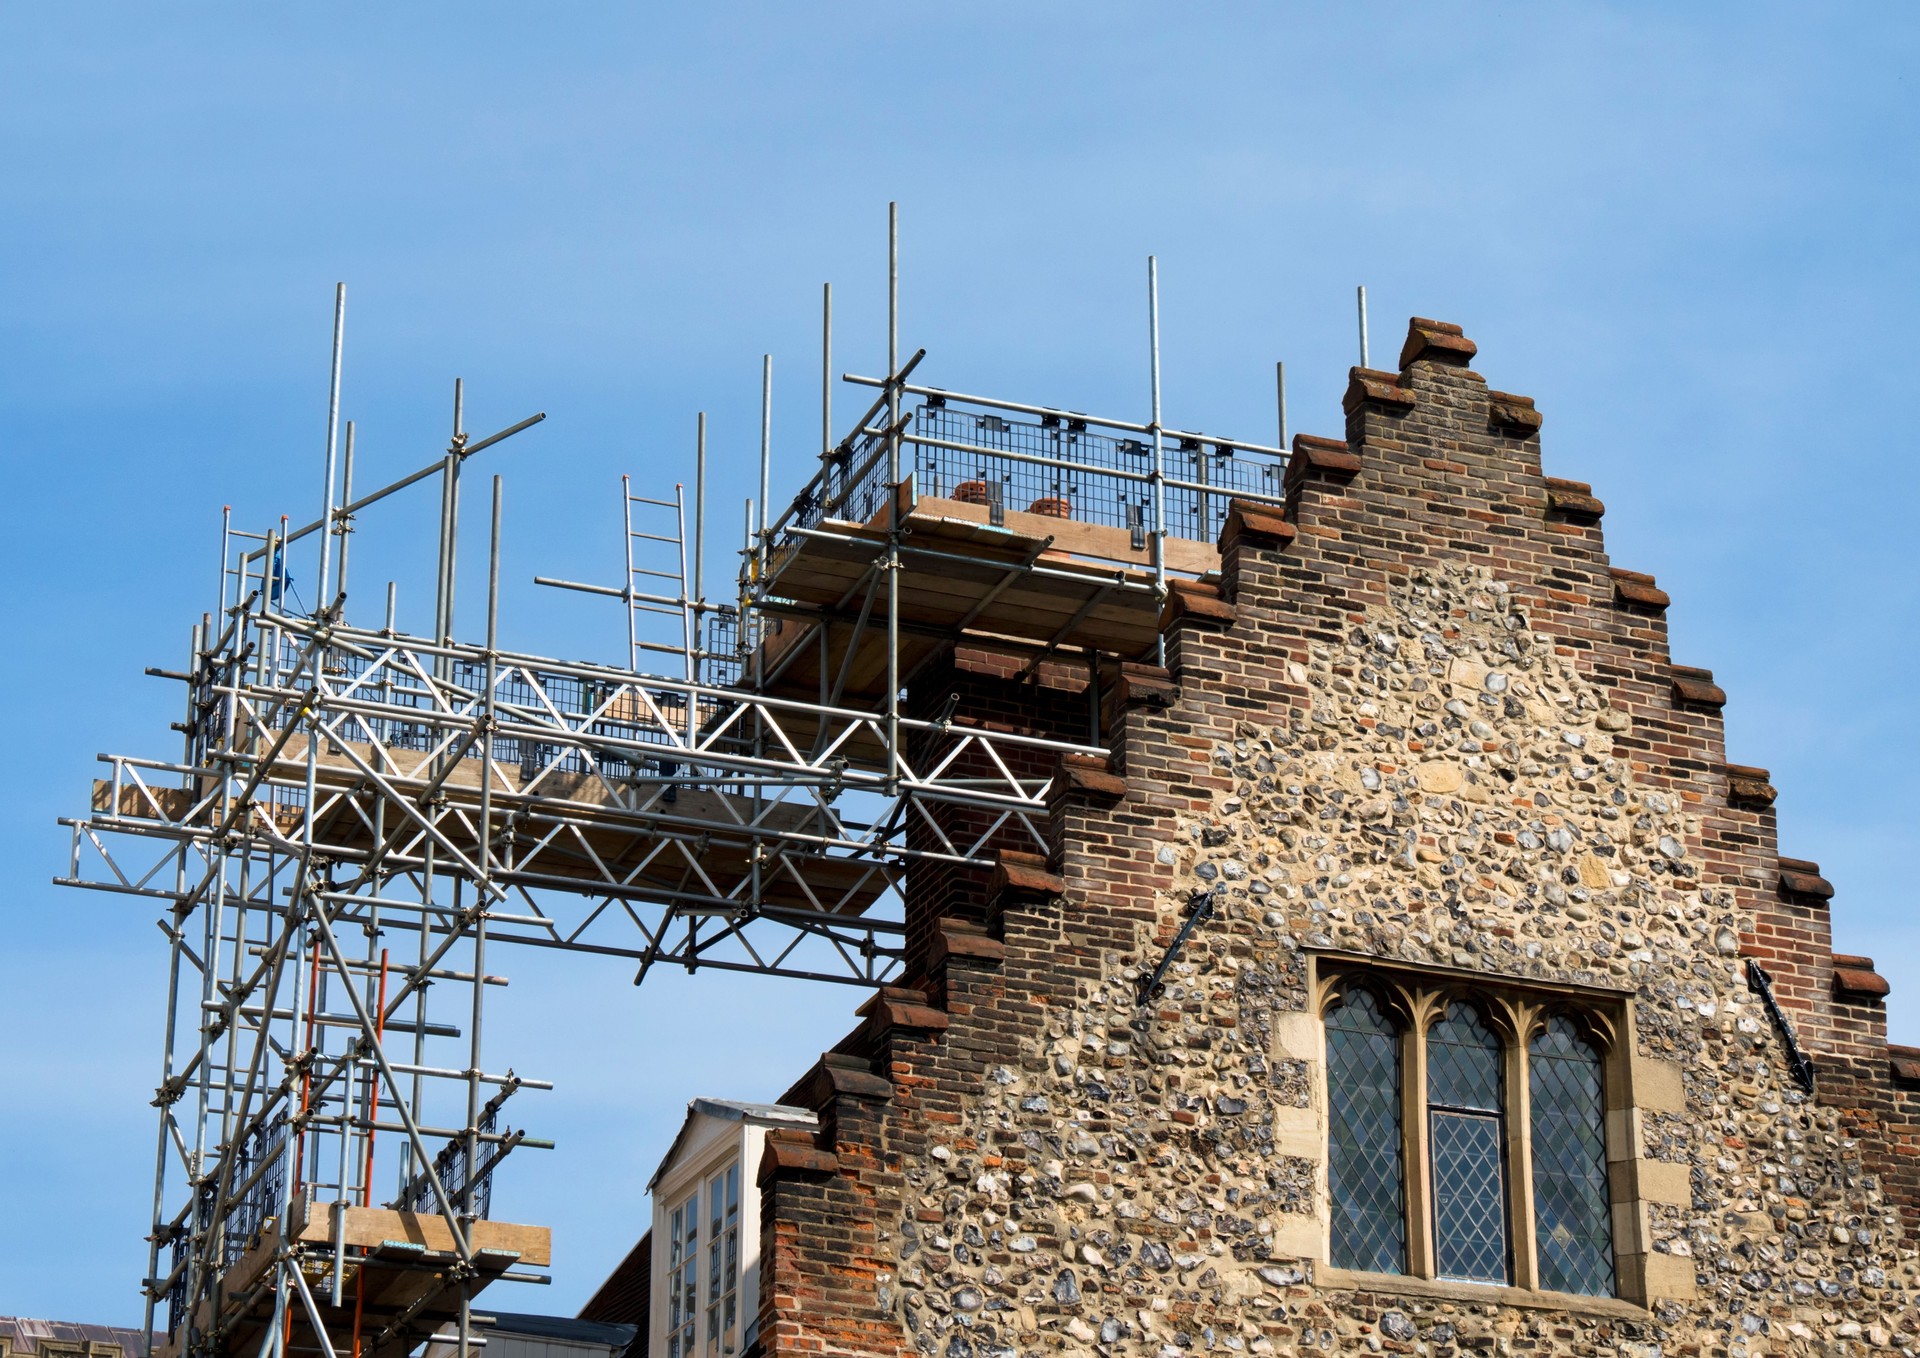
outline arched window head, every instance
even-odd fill
[[[1498,1283],[1509,1281],[1502,1053],[1500,1040],[1476,1006],[1455,1001],[1427,1033],[1427,1094],[1432,1173],[1435,1262],[1441,1278]]]
[[[1335,1266],[1378,1273],[1400,1273],[1405,1271],[1405,1215],[1403,1194],[1400,1037],[1395,1025],[1373,992],[1358,987],[1344,993],[1327,1016],[1327,1073],[1329,1096],[1329,1182],[1331,1202],[1331,1260]]]
[[[1605,1142],[1605,1112],[1602,1062],[1599,1051],[1570,1019],[1556,1015],[1537,1034],[1528,1047],[1535,1225],[1541,1286],[1554,1291],[1611,1296],[1615,1285]]]
[[[1449,1004],[1442,1019],[1431,1027],[1428,1042],[1429,1080],[1429,1103],[1441,1106],[1497,1112],[1501,1109],[1502,1062],[1500,1040],[1486,1022],[1480,1010],[1472,1004],[1457,1002]]]

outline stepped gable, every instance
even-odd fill
[[[942,1354],[1244,1352],[1847,1353],[1920,1344],[1913,1233],[1920,1195],[1920,1050],[1887,1046],[1884,983],[1868,958],[1833,953],[1831,886],[1815,864],[1779,856],[1770,775],[1726,759],[1722,691],[1710,672],[1672,660],[1663,589],[1607,557],[1593,486],[1543,473],[1540,412],[1530,398],[1489,389],[1461,327],[1415,317],[1397,371],[1352,370],[1343,436],[1295,439],[1284,509],[1236,504],[1222,535],[1219,579],[1175,590],[1163,617],[1167,665],[1131,664],[1104,703],[1112,760],[1057,770],[1046,853],[1006,852],[989,880],[922,879],[908,898],[912,974],[862,1007],[860,1025],[783,1098],[818,1110],[820,1133],[775,1136],[759,1172],[766,1199],[758,1353]],[[1565,996],[1605,1015],[1615,1298],[1347,1274],[1329,1265],[1325,1044],[1317,1005],[1341,966],[1418,987],[1502,987],[1544,1012]],[[1058,674],[1009,675],[961,647],[916,680],[913,703],[1043,731],[1085,721],[1085,700]],[[1202,900],[1208,910],[1153,991],[1146,981]],[[1784,1024],[1748,988],[1749,963],[1766,969]],[[1794,1079],[1787,1027],[1816,1072],[1811,1096]]]

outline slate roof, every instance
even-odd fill
[[[13,1354],[38,1353],[42,1340],[50,1340],[59,1345],[92,1345],[94,1353],[106,1345],[117,1346],[127,1358],[146,1358],[145,1333],[139,1329],[84,1323],[0,1316],[0,1339]]]

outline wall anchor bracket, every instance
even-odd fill
[[[1181,949],[1195,929],[1214,913],[1214,901],[1218,891],[1218,887],[1190,896],[1187,917],[1180,926],[1161,961],[1152,973],[1141,982],[1137,1004],[1144,1006],[1157,996],[1161,990],[1165,976]]]
[[[1790,1068],[1796,1081],[1807,1094],[1813,1094],[1815,1087],[1815,1066],[1800,1046],[1791,1023],[1780,1006],[1773,992],[1770,975],[1756,960],[1748,958],[1747,977],[1750,989],[1757,993],[1780,1035],[1785,1047]]]

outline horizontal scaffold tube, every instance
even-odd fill
[[[902,383],[898,389],[906,394],[995,409],[1082,422],[1088,425],[1141,434],[1150,434],[1155,431],[1152,425],[1088,415],[1084,413]],[[1229,448],[1235,452],[1248,452],[1286,458],[1287,450],[1163,426],[1158,430],[1164,438],[1184,439]],[[843,374],[843,381],[872,388],[883,388],[890,384],[887,379],[850,374]]]
[[[930,436],[901,433],[901,440],[906,443],[1072,471],[1087,477],[1102,477],[1145,484],[1153,483],[1156,479],[1151,472],[1137,472],[1126,469],[1094,466],[1084,463],[1011,449],[964,443]],[[1159,483],[1168,487],[1266,503],[1284,503],[1285,495],[1238,488],[1228,485],[1194,482],[1161,475]],[[864,431],[877,436],[885,431]]]

